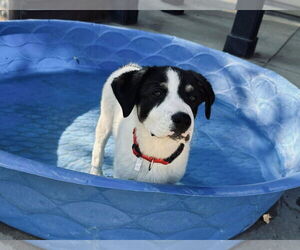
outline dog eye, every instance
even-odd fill
[[[153,92],[153,95],[156,97],[160,97],[162,94],[162,92],[158,90],[157,90]]]
[[[190,96],[189,97],[190,101],[194,102],[195,100],[196,102],[196,97],[192,95]]]

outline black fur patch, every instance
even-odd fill
[[[215,96],[211,86],[207,79],[200,74],[193,71],[189,71],[180,69],[175,67],[171,68],[178,73],[180,80],[180,84],[178,89],[178,93],[181,98],[190,106],[195,117],[196,117],[198,108],[201,103],[205,101],[205,114],[207,119],[210,119],[211,107],[215,99]],[[194,89],[191,91],[186,91],[186,85],[191,85]]]
[[[166,83],[167,79],[166,73],[168,67],[149,67],[144,74],[143,81],[140,88],[139,95],[137,100],[138,114],[139,119],[142,123],[146,119],[150,111],[156,106],[160,105],[164,100],[168,92],[167,87],[162,85],[162,83]]]
[[[179,74],[180,82],[178,90],[179,97],[190,106],[195,117],[197,113],[198,107],[202,102],[205,102],[205,113],[208,120],[210,118],[211,106],[214,102],[215,96],[210,84],[203,76],[193,71],[182,70],[182,69],[176,67],[160,66],[154,66],[152,67],[145,67],[141,70],[132,71],[124,74],[114,80],[112,86],[114,93],[122,108],[124,117],[127,117],[131,112],[134,106],[137,105],[138,115],[139,120],[142,122],[146,119],[151,110],[162,103],[167,95],[168,91],[168,87],[163,84],[167,82],[167,72],[170,67],[172,69]],[[190,91],[186,91],[186,86],[190,85],[194,88]]]

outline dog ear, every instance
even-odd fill
[[[205,103],[205,115],[207,119],[210,119],[211,111],[211,107],[213,104],[215,100],[215,95],[211,85],[207,79],[205,77],[198,73],[192,71],[192,73],[197,80],[199,87],[200,85],[200,90],[204,99]]]
[[[134,107],[136,103],[138,93],[140,88],[140,84],[142,77],[145,72],[145,69],[136,69],[138,70],[134,70],[127,72],[126,72],[119,76],[114,79],[111,85],[113,90],[113,92],[121,107],[123,112],[123,116],[124,118],[129,116]]]

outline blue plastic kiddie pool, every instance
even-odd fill
[[[29,233],[45,239],[229,239],[248,228],[277,201],[285,190],[300,186],[300,90],[275,73],[232,56],[179,38],[134,30],[87,23],[60,21],[13,21],[0,23],[0,150],[0,218],[2,222]],[[216,102],[213,107],[211,121],[204,118],[203,107],[199,110],[187,172],[179,185],[162,185],[115,179],[111,178],[111,170],[114,142],[111,138],[105,152],[105,178],[87,174],[89,166],[96,122],[99,114],[99,101],[102,86],[106,78],[112,71],[131,61],[143,65],[171,65],[194,70],[206,76],[212,84],[216,94]]]

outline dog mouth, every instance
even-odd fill
[[[185,135],[181,134],[174,133],[168,137],[172,138],[170,139],[177,140],[185,140],[185,142],[189,141],[190,139],[190,134]]]
[[[170,135],[164,136],[162,137],[168,137],[172,139],[173,140],[179,141],[180,140],[185,140],[183,141],[188,142],[190,139],[190,134],[185,134],[187,135],[181,134],[179,134],[174,132],[174,133]],[[150,132],[150,133],[152,137],[163,138],[158,136],[157,136],[152,132]]]

